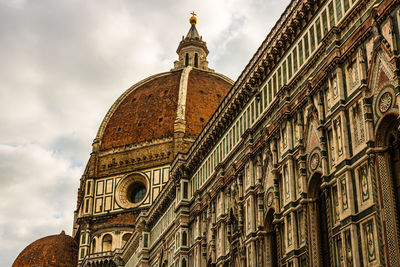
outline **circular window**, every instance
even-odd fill
[[[131,184],[128,189],[127,196],[130,202],[135,204],[141,202],[144,198],[146,194],[147,190],[145,185],[141,182],[135,182]]]
[[[137,173],[132,173],[134,174],[129,174],[122,178],[117,185],[115,199],[119,206],[126,209],[136,207],[140,205],[144,202],[148,195],[149,189],[149,183],[147,178],[143,174]]]

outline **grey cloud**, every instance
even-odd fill
[[[71,166],[70,162],[39,146],[31,145],[12,146],[0,145],[0,171],[1,175],[0,184],[2,191],[0,198],[0,241],[0,251],[5,254],[0,257],[0,266],[10,266],[14,257],[31,241],[50,234],[55,234],[64,229],[70,233],[74,206],[74,199],[81,169]]]

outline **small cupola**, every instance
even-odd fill
[[[215,71],[208,68],[207,56],[209,52],[206,45],[206,42],[203,41],[196,28],[197,20],[196,14],[193,11],[189,20],[191,26],[185,38],[183,35],[182,39],[177,49],[177,53],[180,59],[174,62],[174,70],[181,69],[188,66],[208,71]]]

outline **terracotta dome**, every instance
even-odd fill
[[[67,235],[63,232],[58,235],[53,235],[42,238],[35,241],[26,247],[18,256],[14,262],[12,266],[15,267],[46,266],[47,267],[75,267],[77,264],[78,249],[78,245],[76,241],[71,237]]]
[[[174,123],[180,115],[178,109],[182,109],[179,103],[181,103],[180,94],[185,96],[183,116],[186,125],[185,136],[195,137],[199,134],[231,87],[233,82],[228,78],[220,74],[191,67],[152,76],[134,85],[125,92],[113,105],[106,116],[101,126],[97,137],[101,142],[100,149],[103,150],[158,139],[172,137],[174,133]]]

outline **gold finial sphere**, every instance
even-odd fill
[[[189,13],[193,16],[191,17],[190,17],[189,21],[191,25],[196,25],[197,23],[197,16],[196,18],[197,14],[196,15],[194,11],[191,13]]]

